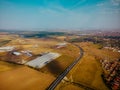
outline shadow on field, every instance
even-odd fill
[[[63,68],[61,66],[58,61],[53,60],[53,61],[46,65],[46,66],[50,72],[56,76],[60,74],[62,71],[63,73]]]

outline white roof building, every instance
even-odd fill
[[[53,60],[59,57],[61,55],[57,53],[48,53],[42,56],[38,57],[35,59],[24,64],[26,65],[37,68],[40,68],[44,66]]]

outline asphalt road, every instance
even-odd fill
[[[83,56],[84,52],[83,50],[79,45],[73,44],[74,45],[79,48],[80,54],[78,58],[77,59],[76,58],[74,62],[63,71],[64,72],[60,74],[54,82],[53,80],[53,83],[46,89],[49,90],[54,90],[55,88],[61,81],[69,72],[79,61]]]

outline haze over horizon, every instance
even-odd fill
[[[18,30],[22,29],[29,29],[29,30],[42,28],[46,28],[50,29],[54,28],[65,29],[106,29],[120,29],[120,0],[0,0],[0,29],[14,29]]]

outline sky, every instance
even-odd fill
[[[9,29],[24,30],[22,29],[31,30],[43,28],[51,29],[55,28],[60,29],[120,29],[120,0],[0,0],[0,29]]]

